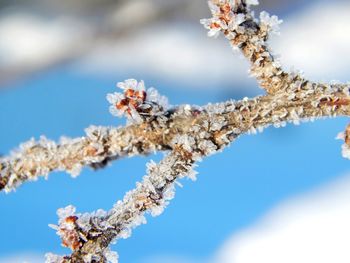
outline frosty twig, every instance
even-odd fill
[[[269,49],[267,41],[271,33],[279,34],[279,24],[283,22],[275,16],[271,16],[266,12],[261,12],[259,20],[254,17],[254,13],[250,10],[250,6],[259,4],[257,0],[211,0],[209,6],[213,17],[209,19],[202,19],[201,22],[209,31],[207,35],[217,37],[221,31],[229,41],[233,48],[241,50],[243,54],[251,64],[251,74],[256,77],[261,87],[265,89],[268,93],[273,93],[289,86],[292,80],[287,72],[283,71],[279,63],[275,58]],[[294,76],[299,78],[301,81],[301,76]]]
[[[0,161],[0,188],[11,191],[24,181],[36,179],[40,176],[47,176],[52,170],[64,170],[75,176],[79,174],[81,167],[86,166],[100,167],[112,160],[125,156],[150,154],[155,151],[172,149],[171,141],[176,137],[188,135],[198,129],[197,133],[201,132],[199,123],[204,126],[210,125],[212,130],[208,130],[206,135],[220,148],[228,141],[230,136],[238,136],[243,133],[256,130],[272,124],[276,126],[283,125],[287,121],[298,122],[303,119],[341,115],[349,116],[349,86],[340,84],[335,85],[317,84],[306,81],[295,81],[284,91],[276,94],[263,96],[252,99],[244,99],[240,101],[232,101],[199,107],[186,105],[177,107],[160,114],[152,115],[144,115],[146,119],[142,122],[119,128],[98,127],[92,126],[86,130],[87,136],[80,138],[62,140],[59,145],[42,137],[38,142],[32,140],[24,144],[16,152]],[[142,118],[136,110],[132,109],[134,118],[138,121]]]
[[[350,84],[327,84],[312,82],[295,73],[284,72],[269,50],[267,43],[269,33],[277,31],[280,22],[277,17],[262,12],[258,21],[250,10],[250,5],[257,4],[257,0],[211,0],[209,4],[214,17],[201,21],[209,30],[209,36],[215,36],[221,31],[234,47],[239,48],[251,63],[251,71],[268,94],[251,99],[245,98],[239,101],[230,101],[202,106],[185,105],[169,108],[166,98],[162,96],[153,88],[146,90],[144,83],[131,79],[117,84],[124,92],[110,94],[106,97],[111,104],[110,110],[113,115],[127,117],[129,124],[121,128],[93,127],[87,129],[85,138],[67,139],[58,144],[43,138],[39,142],[31,141],[23,145],[20,150],[0,161],[0,188],[10,191],[26,180],[33,180],[54,170],[65,170],[76,176],[82,166],[100,167],[117,158],[139,154],[148,154],[154,151],[168,151],[167,156],[159,164],[149,163],[147,174],[134,190],[127,193],[122,201],[118,201],[110,211],[106,212],[100,210],[90,214],[78,214],[72,205],[58,210],[59,220],[58,225],[52,225],[62,240],[62,244],[72,250],[72,254],[67,256],[47,255],[47,263],[104,262],[117,262],[117,255],[109,250],[109,245],[118,239],[129,237],[132,228],[145,222],[144,214],[148,212],[154,215],[159,215],[173,196],[176,180],[185,176],[195,179],[195,174],[192,169],[196,161],[221,150],[242,134],[259,132],[271,124],[277,127],[285,126],[288,121],[298,125],[301,121],[325,117],[350,116]],[[350,156],[349,128],[340,137],[344,139],[343,154],[346,158]]]
[[[11,191],[25,181],[30,180],[35,180],[40,176],[46,176],[51,172],[57,170],[66,171],[73,176],[77,176],[83,166],[102,167],[109,161],[125,156],[131,156],[137,154],[147,154],[156,150],[161,150],[161,145],[152,143],[152,138],[146,134],[149,127],[142,129],[138,127],[116,128],[91,126],[86,131],[86,136],[74,139],[64,138],[58,144],[43,137],[38,141],[31,140],[21,145],[19,149],[13,152],[11,156],[4,158],[0,160],[0,190]]]
[[[151,162],[148,166],[148,172],[141,183],[138,183],[135,189],[127,193],[122,201],[118,202],[110,211],[106,213],[75,215],[75,211],[71,206],[59,211],[59,214],[64,216],[60,219],[59,226],[55,226],[65,245],[71,247],[73,251],[72,256],[58,257],[51,254],[47,255],[47,261],[55,260],[59,259],[62,262],[97,262],[116,261],[116,255],[111,259],[111,253],[108,248],[110,243],[114,240],[121,238],[126,238],[130,236],[132,228],[147,222],[143,214],[147,211],[153,216],[161,214],[168,201],[174,197],[174,185],[176,179],[191,175],[194,162],[185,151],[179,148],[171,153],[158,164]],[[69,226],[73,224],[73,228]]]

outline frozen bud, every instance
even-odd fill
[[[107,95],[107,100],[111,103],[110,110],[111,114],[119,117],[125,115],[131,122],[139,123],[152,116],[158,115],[165,112],[168,106],[167,98],[163,96],[160,96],[158,92],[153,88],[151,88],[146,91],[145,86],[143,81],[138,82],[133,79],[128,79],[127,81],[117,83],[117,87],[123,90],[123,93],[115,93]]]
[[[208,32],[208,36],[210,37],[214,37],[215,38],[219,36],[219,34],[223,27],[225,27],[223,23],[219,20],[213,19],[201,19],[200,22],[205,28],[209,30]],[[227,26],[226,27],[227,29]]]
[[[78,218],[79,217],[74,216],[70,216],[70,217],[65,218],[64,222],[60,225],[60,227],[58,231],[60,236],[61,236],[63,246],[71,248],[73,251],[81,247],[82,243],[81,244],[79,234],[78,232],[76,228],[77,228],[76,222]]]
[[[61,236],[62,244],[63,246],[71,248],[73,251],[80,248],[82,245],[79,232],[78,230],[79,228],[77,223],[78,217],[75,213],[75,207],[71,206],[67,206],[67,207],[59,209],[58,209],[57,213],[59,217],[59,225],[48,225],[53,229],[57,230],[57,235]]]

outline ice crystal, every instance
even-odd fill
[[[98,126],[92,125],[85,129],[85,132],[88,138],[93,141],[99,141],[99,140],[107,137],[108,135],[108,128],[102,126]]]
[[[188,135],[176,135],[174,139],[172,140],[172,144],[175,145],[180,146],[185,150],[189,152],[193,152],[194,147],[195,143],[195,139],[192,137]]]
[[[67,217],[75,215],[76,209],[74,206],[70,205],[68,206],[63,208],[59,208],[57,211],[57,214],[59,218],[59,223],[60,223]]]
[[[227,119],[222,116],[216,116],[213,118],[212,119],[210,123],[210,131],[217,131],[221,130],[223,126],[227,124]]]
[[[245,0],[246,4],[249,5],[259,5],[259,4],[258,0]]]
[[[350,148],[347,144],[343,144],[342,147],[342,156],[347,159],[350,159]]]
[[[199,149],[207,156],[213,154],[217,151],[217,147],[212,141],[208,140],[202,140],[198,145]]]
[[[340,140],[345,140],[345,133],[343,132],[339,132],[341,133],[338,133],[335,139]]]
[[[222,26],[220,22],[221,21],[216,21],[212,19],[202,19],[201,18],[200,23],[204,25],[205,28],[209,30],[207,34],[209,36],[207,37],[212,37],[216,38],[218,37],[221,30]]]
[[[63,262],[64,257],[62,256],[51,253],[46,253],[45,255],[46,261],[45,259],[45,263],[59,263]]]
[[[104,253],[104,255],[108,263],[118,263],[118,253],[110,250],[111,249],[106,249]]]
[[[238,29],[239,25],[243,23],[246,19],[246,15],[241,13],[237,14],[235,14],[235,15],[231,21],[229,22],[228,27],[229,30],[233,31]]]
[[[295,109],[294,109],[289,112],[291,119],[293,123],[293,124],[298,125],[300,124],[300,119],[299,115]]]
[[[270,14],[265,11],[262,11],[260,14],[260,22],[269,28],[269,31],[273,32],[271,33],[279,34],[279,26],[283,21],[278,19],[278,18],[276,15],[270,16]]]
[[[83,167],[82,164],[78,163],[74,164],[71,168],[66,170],[73,178],[77,177],[80,174]]]

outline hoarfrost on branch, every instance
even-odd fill
[[[118,83],[121,93],[116,92],[107,95],[111,113],[116,116],[125,116],[129,123],[123,127],[102,127],[92,126],[86,129],[84,137],[72,139],[63,137],[59,144],[42,137],[37,142],[33,139],[23,144],[9,156],[0,159],[0,189],[9,192],[16,189],[19,185],[27,181],[37,180],[39,176],[47,177],[51,171],[66,171],[73,176],[78,176],[82,167],[100,168],[112,161],[126,156],[145,155],[158,151],[167,151],[166,157],[157,164],[151,161],[147,166],[147,172],[142,181],[137,183],[135,189],[130,191],[108,211],[99,210],[92,213],[76,213],[75,207],[69,206],[58,210],[58,225],[51,225],[60,237],[63,245],[73,250],[70,255],[59,256],[48,253],[46,257],[48,263],[89,262],[118,262],[118,255],[109,249],[109,245],[121,238],[128,238],[133,228],[146,223],[145,214],[159,216],[174,196],[177,180],[185,177],[195,180],[196,176],[194,169],[196,162],[209,155],[219,152],[242,134],[261,132],[266,126],[284,127],[287,122],[297,124],[301,122],[325,117],[350,116],[350,107],[349,84],[330,84],[314,82],[306,79],[299,73],[284,71],[269,49],[268,40],[271,33],[278,33],[281,20],[262,11],[258,20],[249,7],[259,4],[257,0],[212,0],[208,3],[213,17],[200,20],[211,36],[224,35],[234,49],[239,49],[250,64],[250,71],[266,94],[251,99],[245,98],[239,101],[230,101],[202,106],[181,105],[177,106],[169,106],[167,99],[159,94],[154,88],[146,89],[144,82],[131,79]],[[342,147],[343,156],[350,159],[350,127],[337,137],[345,141]]]

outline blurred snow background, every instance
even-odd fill
[[[223,39],[219,41],[205,38],[204,30],[198,24],[198,19],[209,14],[207,8],[202,0],[188,1],[183,0],[171,1],[142,0],[124,1],[105,1],[97,4],[93,1],[33,1],[3,2],[0,19],[0,79],[2,83],[65,64],[75,64],[76,69],[83,73],[103,75],[121,73],[135,74],[142,72],[164,79],[179,82],[183,85],[189,83],[198,87],[215,85],[219,83],[240,86],[239,84],[253,84],[246,77],[247,64],[237,56],[227,59],[231,55],[227,43]],[[289,67],[293,65],[297,68],[302,68],[311,78],[342,78],[350,53],[349,48],[348,20],[350,6],[349,2],[309,1],[274,1],[261,1],[260,9],[265,9],[288,18],[282,29],[282,37],[273,39],[272,45],[277,54],[283,54],[282,63]],[[342,61],[330,67],[322,65],[329,65],[337,55],[342,57]]]
[[[80,136],[84,128],[91,124],[114,125],[122,123],[108,115],[108,107],[104,95],[114,89],[115,82],[132,77],[146,80],[146,85],[155,85],[173,104],[186,102],[200,104],[262,93],[256,86],[256,81],[247,75],[248,63],[237,54],[233,54],[227,42],[222,39],[208,39],[198,20],[210,15],[205,1],[118,0],[32,1],[1,1],[0,6],[0,94],[1,152],[5,154],[22,141],[44,134],[55,139],[61,135]],[[119,252],[122,262],[218,263],[283,262],[350,262],[347,246],[350,232],[350,186],[348,172],[349,163],[340,156],[340,143],[332,139],[346,126],[347,119],[334,119],[276,130],[270,129],[256,136],[244,136],[223,153],[212,157],[200,164],[198,183],[186,183],[163,215],[137,230],[129,240],[119,242],[114,248]],[[90,211],[101,207],[107,209],[143,175],[146,157],[118,161],[112,167],[96,173],[87,170],[76,181],[61,173],[53,174],[49,180],[25,185],[13,194],[0,196],[2,234],[0,238],[0,262],[43,262],[42,255],[48,251],[67,254],[67,250],[59,248],[59,240],[46,224],[56,222],[55,209],[73,203],[82,211]],[[278,15],[285,21],[281,27],[281,36],[270,40],[274,52],[281,55],[282,64],[287,68],[302,69],[307,77],[320,81],[349,81],[350,49],[350,3],[346,1],[290,1],[260,0],[259,9]]]

